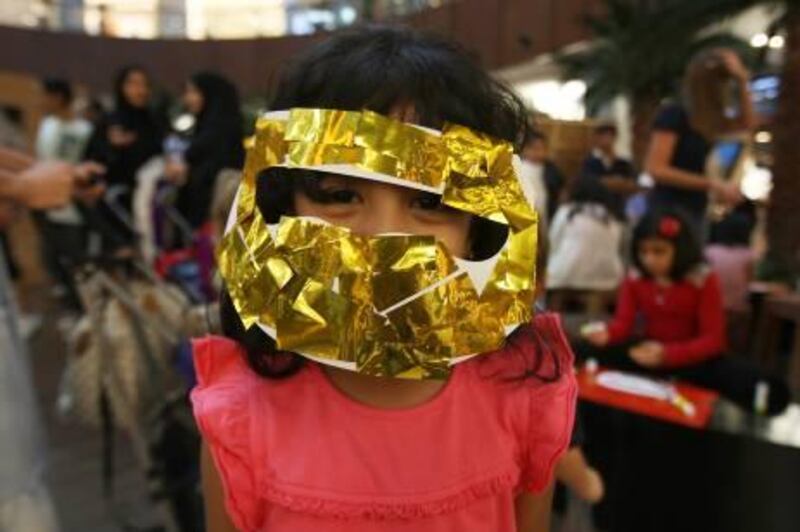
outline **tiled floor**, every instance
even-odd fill
[[[104,498],[102,484],[102,448],[100,431],[79,426],[59,418],[55,408],[59,381],[64,364],[64,345],[56,326],[57,317],[42,294],[27,294],[28,308],[44,311],[44,325],[30,340],[30,352],[33,359],[34,379],[47,429],[49,456],[49,481],[63,532],[112,532],[136,530],[155,524],[154,511],[148,500],[143,476],[137,468],[128,442],[120,434],[115,441],[115,462],[116,470],[113,503]]]

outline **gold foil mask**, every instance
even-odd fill
[[[510,330],[531,318],[535,287],[537,217],[522,193],[510,144],[456,125],[446,125],[441,133],[399,122],[375,113],[297,108],[288,112],[270,113],[258,120],[254,137],[248,140],[244,175],[219,252],[219,268],[244,327],[259,326],[276,340],[277,347],[325,363],[371,375],[410,378],[443,378],[455,363],[499,347]],[[453,256],[434,237],[420,235],[362,236],[315,219],[285,216],[275,225],[266,224],[255,204],[255,182],[260,171],[275,166],[349,175],[439,193],[445,205],[509,226],[508,239],[498,254],[485,261],[470,261]]]

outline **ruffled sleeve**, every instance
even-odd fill
[[[256,530],[260,528],[264,517],[263,501],[258,497],[254,475],[254,453],[250,422],[252,410],[250,406],[251,392],[257,378],[250,370],[238,345],[228,339],[219,337],[207,337],[193,342],[193,353],[198,383],[191,393],[191,399],[196,420],[204,440],[212,456],[223,485],[227,513],[238,530]]]
[[[536,317],[533,324],[539,337],[544,343],[547,350],[552,352],[552,356],[546,357],[542,363],[553,367],[544,369],[543,375],[559,375],[558,379],[552,382],[545,382],[529,388],[527,411],[528,416],[526,433],[522,448],[522,476],[521,481],[523,489],[536,493],[540,492],[548,486],[552,480],[556,463],[569,445],[573,428],[577,398],[577,385],[573,369],[573,354],[563,332],[559,317],[554,314],[544,314]]]

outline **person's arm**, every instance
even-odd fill
[[[723,49],[717,53],[719,53],[728,71],[738,82],[739,94],[739,116],[730,124],[730,128],[735,131],[740,130],[753,131],[758,125],[758,119],[754,109],[752,98],[749,88],[749,83],[751,74],[742,62],[739,56],[733,50]]]
[[[517,528],[518,532],[548,532],[550,529],[550,522],[553,494],[553,482],[541,493],[535,494],[528,492],[524,492],[517,497],[515,505]]]
[[[36,163],[26,169],[16,172],[12,172],[0,169],[0,198],[13,201],[34,209],[46,209],[60,207],[68,203],[71,199],[77,186],[87,187],[90,183],[92,176],[104,173],[104,168],[96,163],[88,162],[77,165],[72,165],[62,162],[51,161]]]
[[[16,201],[20,193],[20,186],[16,174],[0,168],[0,200]]]
[[[26,169],[33,165],[36,160],[28,154],[21,151],[0,146],[0,171],[5,171],[9,173],[16,173]]]
[[[656,182],[665,185],[691,190],[713,193],[725,201],[735,204],[742,198],[737,184],[726,182],[718,178],[708,177],[681,169],[672,165],[671,160],[679,137],[676,133],[665,130],[655,130],[652,134],[645,165],[646,172],[651,175]]]
[[[581,172],[581,176],[585,178],[590,177],[596,179],[608,190],[614,193],[625,195],[629,195],[638,192],[638,186],[633,172],[633,168],[628,165],[625,166],[625,171],[627,175],[621,174],[607,174],[601,160],[594,156],[589,156],[584,162]]]
[[[657,183],[686,189],[702,191],[709,191],[713,185],[711,180],[702,175],[687,171],[673,166],[671,162],[678,140],[678,134],[668,130],[653,130],[645,162],[645,170]]]
[[[604,187],[610,191],[619,194],[627,196],[637,193],[639,191],[639,187],[635,180],[622,176],[612,175],[601,178],[600,180]]]
[[[740,114],[737,122],[735,126],[735,130],[741,130],[754,131],[758,126],[758,119],[753,105],[752,96],[749,87],[749,76],[739,78],[739,104]]]
[[[556,255],[563,242],[564,233],[567,225],[570,211],[569,204],[563,205],[557,210],[550,227],[548,236],[550,248],[550,255]]]
[[[217,470],[207,446],[204,441],[201,451],[201,460],[202,488],[204,499],[206,526],[206,532],[238,532],[233,524],[226,511],[224,502],[225,498],[222,483]]]
[[[0,197],[19,203],[31,208],[44,209],[62,206],[70,200],[73,191],[74,181],[74,172],[72,166],[66,163],[58,162],[47,162],[36,164],[28,169],[14,173],[0,170]]]
[[[716,274],[711,273],[707,277],[702,288],[698,309],[698,331],[696,336],[688,341],[664,343],[663,367],[683,367],[698,363],[722,354],[725,348],[725,337],[726,333],[725,320],[721,291]]]

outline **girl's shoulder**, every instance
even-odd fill
[[[690,286],[694,288],[702,289],[710,282],[714,282],[718,280],[717,274],[713,270],[708,264],[702,263],[694,267],[680,280],[672,285],[676,287],[683,286]],[[626,274],[623,283],[633,286],[644,287],[655,283],[652,279],[646,276],[638,268],[630,267]]]
[[[543,488],[549,481],[555,461],[568,446],[572,433],[578,389],[574,369],[574,355],[558,314],[552,313],[540,313],[529,323],[518,328],[501,349],[481,356],[467,363],[479,382],[475,384],[475,388],[484,390],[484,400],[494,405],[498,418],[513,420],[518,440],[522,445],[528,476],[527,486],[533,491]]]
[[[683,135],[692,131],[688,112],[685,106],[677,102],[670,102],[663,105],[659,110],[653,123],[653,129],[659,131],[670,132],[679,135]]]
[[[261,404],[253,406],[254,402],[268,396],[277,401],[292,397],[311,385],[309,381],[308,368],[304,368],[292,377],[276,379],[263,378],[250,368],[244,348],[234,340],[221,336],[209,335],[192,341],[192,351],[197,384],[192,391],[192,398],[196,415],[201,414],[210,406],[229,409],[243,412],[248,408],[261,408]]]
[[[634,266],[630,266],[627,270],[623,279],[623,283],[643,283],[650,282],[650,279],[639,269]]]

